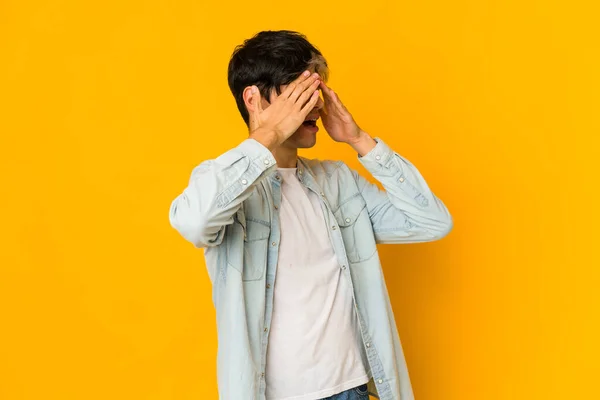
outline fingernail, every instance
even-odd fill
[[[305,76],[309,76],[310,72],[308,70],[304,72],[303,75]]]

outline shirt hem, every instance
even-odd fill
[[[298,396],[287,397],[272,399],[268,400],[313,400],[326,398],[342,392],[360,385],[368,383],[369,379],[370,379],[367,373],[359,378],[347,381],[332,388],[327,389],[316,392],[311,393]]]

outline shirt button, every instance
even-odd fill
[[[277,211],[278,207],[277,204],[276,206],[275,204],[274,209],[276,209]]]
[[[345,270],[346,268],[345,264],[344,266],[343,264],[342,269]]]
[[[303,174],[303,170],[301,169],[297,172],[301,175]]]
[[[381,379],[379,379],[378,382],[380,384],[384,381]]]
[[[272,286],[268,283],[267,285],[266,285],[267,290],[268,289]]]
[[[332,230],[336,230],[336,226],[332,226]]]
[[[268,330],[268,329],[266,326],[264,329],[264,332],[267,332]]]
[[[265,159],[264,162],[265,165],[269,165],[270,164],[270,160],[269,159]]]
[[[399,180],[399,182],[404,182],[405,178],[404,177],[400,177]]]
[[[278,175],[276,175],[276,179],[279,180],[282,178]]]
[[[245,185],[249,182],[245,179],[244,179],[240,182],[244,185]]]
[[[324,192],[320,192],[321,197],[322,196],[325,196]]]
[[[261,373],[261,377],[265,378],[263,377],[265,377],[265,373],[263,373],[265,372]]]
[[[350,223],[351,222],[350,218],[346,218],[345,221],[346,223]]]
[[[276,242],[272,242],[272,246],[276,246]]]
[[[380,160],[381,158],[378,154],[375,158],[376,160]]]

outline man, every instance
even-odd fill
[[[327,86],[328,67],[321,53],[300,34],[288,31],[263,31],[236,48],[229,64],[229,84],[241,114],[249,128],[249,137],[232,149],[214,159],[203,162],[192,171],[188,186],[170,205],[170,223],[186,239],[204,251],[213,291],[218,331],[218,381],[221,400],[267,399],[273,400],[368,399],[368,392],[382,399],[413,400],[413,394],[375,243],[405,243],[430,241],[442,238],[452,229],[452,219],[443,203],[433,194],[417,169],[383,142],[361,130],[335,92]],[[298,149],[315,146],[319,118],[332,140],[350,145],[358,154],[358,159],[385,188],[384,192],[340,161],[311,160],[298,156]]]

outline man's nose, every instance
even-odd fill
[[[324,103],[320,96],[316,104],[315,103],[314,109],[320,110],[321,109],[324,107]]]

